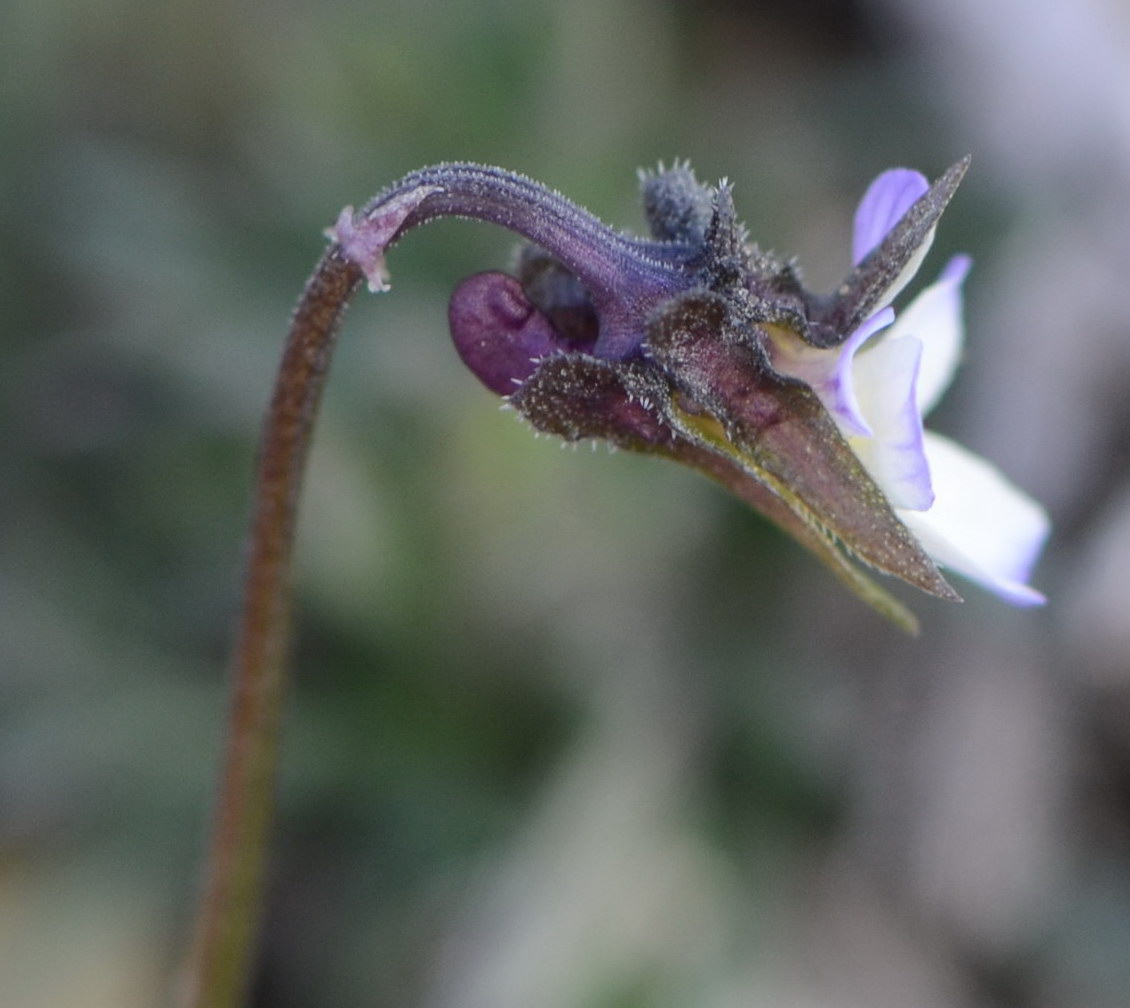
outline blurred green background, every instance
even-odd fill
[[[959,248],[972,251],[966,371],[933,423],[991,457],[1052,509],[1057,531],[1035,581],[1053,600],[1044,611],[1018,612],[970,587],[962,608],[912,598],[925,632],[907,641],[849,597],[809,557],[707,481],[659,462],[537,441],[461,368],[446,335],[445,297],[466,273],[507,266],[515,242],[483,224],[438,222],[394,251],[391,294],[359,299],[347,322],[324,405],[300,529],[296,642],[269,911],[253,1004],[467,1008],[739,1008],[1116,1008],[1130,1003],[1130,478],[1130,20],[1120,0],[860,0],[849,2],[576,0],[195,2],[9,0],[0,11],[0,411],[0,1006],[126,1008],[163,1003],[192,909],[219,750],[254,444],[290,309],[338,211],[427,162],[474,159],[518,169],[564,191],[615,225],[640,229],[634,169],[687,156],[706,180],[728,175],[755,240],[800,258],[814,287],[830,288],[847,268],[850,209],[872,175],[900,163],[935,174],[970,150],[975,166],[945,221],[928,272]]]

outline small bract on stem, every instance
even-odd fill
[[[1021,606],[1044,600],[1026,582],[1049,530],[1045,512],[985,461],[923,428],[922,419],[948,385],[961,353],[961,286],[971,263],[961,255],[898,317],[891,304],[924,260],[939,220],[969,166],[965,158],[931,184],[917,172],[897,168],[876,178],[856,213],[850,275],[831,295],[806,290],[794,265],[749,243],[727,184],[702,186],[686,164],[640,176],[650,238],[635,238],[612,229],[564,197],[520,175],[476,164],[445,164],[412,172],[357,212],[347,206],[295,313],[261,440],[243,607],[233,663],[232,712],[208,869],[179,1000],[192,1008],[236,1008],[245,998],[254,954],[271,818],[289,617],[290,569],[296,511],[317,404],[344,307],[365,278],[373,290],[388,289],[385,255],[408,231],[440,216],[466,217],[500,225],[527,239],[513,276],[492,270],[463,280],[450,299],[449,320],[455,347],[472,372],[536,429],[572,441],[593,439],[693,466],[733,492],[817,555],[851,590],[909,632],[918,626],[912,613],[864,572],[871,567],[943,599],[959,599],[937,568],[939,563]]]

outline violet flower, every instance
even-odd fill
[[[904,522],[938,563],[965,576],[1019,606],[1043,604],[1045,597],[1026,583],[1051,527],[1045,509],[1011,484],[994,466],[940,435],[923,430],[923,421],[950,383],[960,359],[963,339],[962,286],[972,264],[968,256],[958,254],[949,261],[936,282],[924,289],[897,318],[888,306],[870,317],[838,347],[818,350],[791,333],[770,328],[770,359],[776,371],[807,380],[836,421],[838,427]],[[880,175],[868,189],[855,215],[852,259],[859,265],[930,185],[922,174],[906,169],[894,169]],[[889,302],[912,276],[908,268],[881,300]]]
[[[793,264],[750,245],[735,215],[730,186],[704,187],[685,164],[640,177],[650,240],[612,230],[565,198],[519,175],[472,164],[441,165],[409,174],[357,213],[347,207],[330,233],[342,256],[363,271],[372,289],[387,289],[384,255],[409,229],[441,216],[454,215],[497,223],[528,239],[513,273],[484,272],[463,280],[450,299],[449,320],[455,347],[475,375],[537,429],[571,440],[604,439],[617,447],[671,458],[705,472],[779,525],[824,561],[853,591],[906,628],[915,628],[914,616],[861,571],[855,560],[942,598],[959,599],[938,571],[939,562],[1021,605],[1043,599],[1024,583],[1049,528],[1041,508],[1006,483],[990,465],[923,429],[920,421],[949,382],[961,348],[960,286],[970,263],[957,256],[896,322],[890,303],[922,263],[940,217],[967,169],[965,159],[931,185],[918,173],[900,169],[885,173],[869,189],[855,218],[854,270],[830,297],[806,291]]]

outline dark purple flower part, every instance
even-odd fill
[[[461,216],[499,224],[527,239],[513,275],[488,271],[463,280],[450,299],[449,316],[454,346],[476,376],[539,430],[572,440],[601,438],[626,449],[666,456],[704,471],[778,524],[825,561],[852,590],[908,629],[915,617],[862,572],[854,559],[942,598],[959,599],[895,508],[930,506],[915,386],[921,354],[905,339],[880,352],[867,350],[895,317],[889,305],[924,257],[938,220],[967,169],[966,158],[930,185],[918,173],[900,169],[885,174],[867,194],[856,216],[852,272],[831,296],[806,291],[793,264],[752,246],[736,217],[729,185],[703,186],[686,164],[640,176],[651,238],[638,238],[613,230],[559,194],[516,174],[472,164],[443,164],[411,173],[356,213],[347,207],[329,234],[378,290],[387,287],[384,255],[408,230],[440,216]],[[888,373],[913,375],[895,404],[863,402],[857,393]],[[955,301],[967,263],[950,267],[940,283],[949,294],[931,303],[944,307]],[[859,366],[870,352],[877,366]],[[893,430],[901,445],[882,440]]]
[[[463,281],[452,296],[449,306],[449,322],[456,348],[464,362],[486,387],[500,395],[509,395],[535,372],[541,360],[556,353],[568,351],[568,343],[558,333],[548,318],[528,301],[518,280],[504,273],[490,272],[475,275]]]

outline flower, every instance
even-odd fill
[[[463,280],[451,297],[448,320],[456,349],[475,376],[536,429],[571,440],[604,439],[621,448],[663,456],[697,468],[732,491],[811,550],[855,593],[910,631],[917,627],[913,614],[863,572],[854,560],[943,598],[960,599],[938,571],[938,562],[1023,605],[1042,600],[1025,582],[1048,529],[1043,512],[985,463],[922,428],[921,418],[948,384],[961,349],[960,288],[970,262],[957,256],[896,322],[891,303],[924,259],[939,219],[968,167],[966,158],[930,184],[920,174],[900,168],[883,174],[868,191],[855,218],[854,269],[831,297],[805,290],[794,265],[750,244],[735,214],[730,185],[702,186],[686,164],[640,176],[650,240],[615,231],[557,193],[517,174],[473,164],[441,165],[411,173],[357,212],[346,207],[330,232],[330,252],[375,289],[387,289],[386,252],[408,231],[439,216],[460,216],[499,224],[527,238],[512,275],[492,270]]]
[[[1042,604],[1046,598],[1026,583],[1051,528],[1045,509],[1005,479],[995,467],[941,435],[923,430],[923,420],[951,382],[960,358],[963,339],[962,286],[972,264],[968,256],[956,255],[948,262],[936,282],[924,289],[897,318],[888,306],[873,314],[837,348],[813,348],[792,333],[772,329],[769,347],[774,369],[807,381],[832,415],[849,444],[895,507],[896,513],[938,563],[965,576],[1019,606]],[[855,215],[852,256],[857,266],[881,241],[907,209],[930,188],[925,176],[907,169],[893,169],[880,175],[868,189]],[[910,279],[914,269],[906,270],[883,300],[889,302]]]

